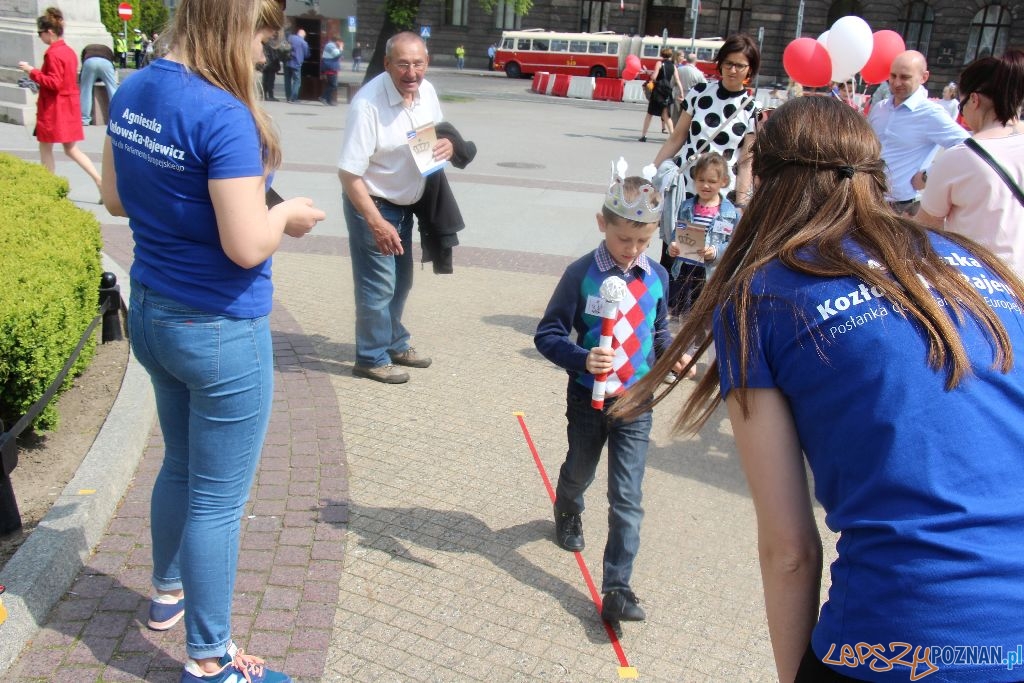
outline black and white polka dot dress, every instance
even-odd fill
[[[688,136],[678,156],[683,160],[689,159],[699,147],[703,151],[716,151],[724,157],[730,168],[730,180],[727,191],[735,190],[736,176],[736,166],[740,157],[739,147],[745,135],[754,133],[758,109],[757,101],[745,91],[732,92],[725,89],[718,80],[697,84],[689,90],[682,103],[682,111],[692,115]],[[715,136],[707,146],[702,142],[715,132],[742,105],[743,111],[735,117],[729,125]],[[686,198],[695,195],[691,166],[686,175]]]

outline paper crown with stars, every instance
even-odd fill
[[[627,165],[621,156],[618,162],[613,162],[610,183],[605,199],[604,206],[613,213],[623,218],[641,223],[652,223],[659,222],[663,211],[663,202],[659,201],[657,191],[649,182],[642,185],[637,189],[636,197],[631,201],[625,198],[624,187]]]

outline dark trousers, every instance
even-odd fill
[[[672,278],[671,273],[675,259],[668,254],[668,243],[663,242],[660,263],[670,274],[668,304],[669,314],[680,316],[685,315],[699,296],[706,280],[706,272],[704,266],[684,263],[678,276]]]
[[[262,82],[263,96],[265,100],[274,100],[274,89],[275,85],[276,69],[272,69],[268,67],[262,73]]]

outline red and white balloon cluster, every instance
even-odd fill
[[[821,87],[833,82],[847,81],[860,71],[862,81],[870,84],[880,83],[888,78],[892,60],[905,49],[904,39],[897,33],[890,30],[883,30],[872,33],[867,23],[858,16],[846,16],[837,20],[830,29],[816,39],[805,37],[797,38],[786,47],[783,56],[783,65],[790,78],[806,87]]]

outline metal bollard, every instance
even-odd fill
[[[0,535],[5,535],[18,530],[22,527],[20,513],[9,475],[18,464],[18,448],[14,434],[5,431],[4,423],[0,420],[0,456],[2,456],[2,468],[0,468]]]
[[[99,293],[99,305],[104,308],[102,324],[102,343],[123,340],[120,318],[121,299],[119,286],[115,274],[110,272],[104,272],[101,277]]]

